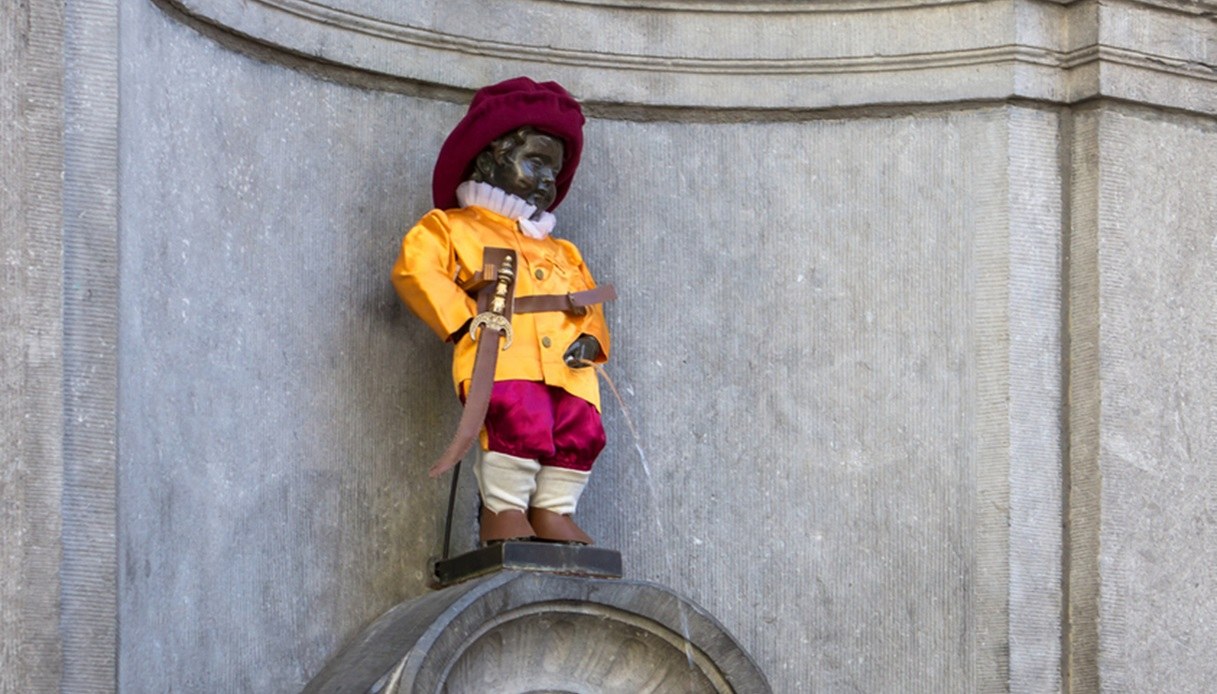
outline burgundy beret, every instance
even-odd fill
[[[439,153],[433,175],[433,200],[436,208],[447,209],[457,207],[455,191],[458,185],[469,178],[476,156],[495,139],[520,127],[530,126],[564,141],[564,163],[556,181],[556,197],[549,209],[555,209],[566,194],[580,159],[582,144],[582,126],[585,121],[578,102],[556,82],[537,83],[526,77],[517,77],[481,89],[476,92],[466,114],[446,139]]]

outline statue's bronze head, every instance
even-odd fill
[[[564,146],[562,140],[531,127],[522,127],[496,139],[477,156],[472,175],[473,180],[487,183],[519,197],[536,207],[538,215],[550,207],[557,194],[556,182],[563,165]]]

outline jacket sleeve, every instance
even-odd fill
[[[451,228],[446,213],[435,209],[421,219],[403,238],[401,252],[392,269],[392,280],[398,294],[412,311],[417,315],[442,339],[448,340],[476,314],[476,303],[455,282],[459,269],[451,237]]]
[[[610,351],[610,339],[605,312],[605,304],[598,304],[590,307],[585,315],[578,317],[572,317],[580,333],[594,336],[601,346],[601,353],[594,361],[598,363],[606,362]],[[589,290],[597,286],[580,253],[574,244],[564,240],[560,240],[569,259],[576,268]]]

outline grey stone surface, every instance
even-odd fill
[[[1068,638],[1063,640],[1063,675],[1068,691],[1098,691],[1100,682],[1098,666],[1099,576],[1099,498],[1101,487],[1098,459],[1101,398],[1099,383],[1100,318],[1098,245],[1099,177],[1098,121],[1089,110],[1067,122],[1072,134],[1069,150],[1068,227],[1069,258],[1064,279],[1069,330],[1066,349],[1068,369],[1067,382],[1067,494],[1064,510],[1067,579],[1064,583]]]
[[[1213,122],[1106,107],[1095,113],[1098,154],[1097,247],[1099,319],[1098,378],[1101,403],[1098,427],[1098,463],[1101,481],[1098,569],[1100,586],[1098,624],[1100,686],[1103,691],[1206,691],[1217,678],[1217,632],[1212,621],[1217,606],[1217,468],[1217,334],[1217,183],[1207,174],[1217,153],[1217,129]]]
[[[406,315],[387,280],[404,221],[424,209],[429,187],[419,182],[458,107],[340,86],[230,52],[143,3],[123,3],[122,148],[120,394],[120,690],[141,691],[177,686],[190,691],[297,691],[353,633],[389,605],[424,591],[426,559],[437,552],[447,489],[422,473],[458,411],[442,348]]]
[[[58,232],[62,224],[63,95],[62,10],[47,3],[0,9],[0,305],[0,692],[57,690],[63,670],[62,643],[59,632],[61,458],[62,408],[62,241]]]
[[[1209,657],[1215,636],[1204,616],[1213,610],[1214,544],[1212,449],[1212,266],[1216,252],[1211,221],[1217,198],[1212,181],[1194,176],[1217,151],[1212,121],[1117,107],[1101,107],[1078,114],[1074,128],[1069,277],[1071,339],[1070,384],[1069,612],[1071,631],[1068,676],[1075,691],[1204,691],[1215,675]]]
[[[1215,99],[1209,1],[773,3],[594,0],[518,3],[561,16],[631,16],[627,29],[533,44],[507,57],[459,50],[462,38],[499,28],[460,23],[462,4],[393,4],[394,18],[449,42],[412,48],[338,22],[293,34],[277,22],[290,0],[239,4],[259,40],[384,73],[381,77],[273,53],[145,2],[115,0],[38,1],[0,6],[0,236],[4,251],[0,304],[0,691],[297,691],[362,627],[390,606],[423,593],[427,558],[438,553],[447,488],[421,474],[456,422],[446,348],[401,308],[386,279],[403,227],[427,209],[432,158],[472,86],[520,72],[562,80],[592,103],[584,167],[558,219],[602,280],[616,282],[614,378],[625,408],[605,392],[610,443],[581,510],[588,531],[625,555],[627,576],[665,583],[698,601],[739,639],[779,691],[1201,691],[1212,678],[1214,583],[1213,336]],[[787,27],[743,54],[744,29],[711,46],[693,29],[725,22]],[[456,549],[473,545],[473,493],[465,474]],[[767,64],[765,52],[794,44],[793,63]],[[226,0],[189,0],[191,12],[239,7]],[[357,0],[329,0],[337,10],[385,10]],[[584,60],[600,48],[613,53],[613,65]]]
[[[62,555],[60,608],[64,658],[63,691],[112,692],[117,678],[117,459],[118,211],[118,1],[114,0],[74,0],[66,5],[64,50],[63,269],[63,439]]]
[[[4,508],[0,602],[4,658],[0,658],[0,691],[109,691],[115,680],[115,415],[117,188],[117,5],[111,0],[78,0],[68,3],[21,3],[3,9],[2,163],[4,267],[0,333],[3,415],[0,426]]]
[[[585,166],[560,219],[603,280],[616,282],[623,296],[611,310],[617,350],[609,369],[637,426],[651,475],[646,475],[620,408],[606,396],[611,442],[584,505],[590,532],[626,555],[627,573],[683,590],[726,623],[781,690],[916,687],[975,691],[1004,688],[1011,648],[1028,672],[1053,672],[1055,622],[1008,616],[1012,505],[1021,513],[1016,546],[1033,536],[1042,553],[1020,550],[1020,590],[1050,614],[1059,585],[1054,516],[1036,512],[1036,488],[1058,489],[1054,430],[1038,424],[1052,413],[1057,351],[1057,227],[1013,208],[1021,198],[1054,210],[1055,116],[1027,109],[990,108],[894,117],[724,124],[591,122]],[[122,603],[122,684],[135,689],[177,679],[200,687],[298,687],[355,630],[386,606],[423,591],[425,559],[437,552],[445,489],[420,477],[419,467],[441,447],[457,411],[447,383],[447,350],[401,310],[384,277],[403,226],[425,210],[433,152],[462,107],[331,84],[231,53],[138,3],[124,14],[124,93],[124,191],[122,269]],[[1032,459],[1010,485],[1014,445]],[[1018,311],[1034,313],[1028,326],[1010,321]]]
[[[1006,428],[1005,436],[986,437],[990,475],[979,485],[986,490],[982,502],[1009,507],[1008,520],[1000,513],[988,516],[996,524],[981,531],[1001,538],[1005,531],[1001,522],[1008,521],[1008,576],[1009,692],[1060,691],[1062,543],[1062,457],[1061,412],[1062,312],[1061,287],[1063,208],[1060,148],[1069,135],[1057,114],[1031,110],[1012,112],[1009,135],[1009,247],[996,262],[1008,272],[1005,313],[996,307],[990,328],[1000,349],[993,350],[994,365],[979,367],[991,375],[992,390],[982,398],[998,429]],[[986,571],[999,571],[1004,559],[999,553]],[[1002,500],[1003,475],[1008,475],[1009,497]],[[1009,390],[1004,405],[1001,390],[1006,382]]]
[[[1058,520],[1029,489],[1059,486],[1056,434],[1036,425],[1055,416],[1056,352],[1058,226],[1039,226],[1058,204],[1049,193],[1055,172],[1054,116],[1033,111],[985,109],[976,111],[782,124],[691,125],[596,122],[589,133],[587,180],[603,182],[593,198],[576,192],[572,205],[590,205],[577,237],[594,267],[617,281],[623,297],[609,315],[617,324],[617,352],[609,368],[638,426],[651,475],[645,473],[619,411],[609,404],[613,453],[594,476],[585,507],[593,533],[617,538],[631,574],[669,583],[704,605],[738,635],[780,691],[992,690],[1005,688],[1007,649],[1015,649],[1024,671],[1055,669],[1056,620],[1018,627],[1019,647],[1009,646],[1007,615],[1011,504],[1018,504],[1020,544],[1035,536],[1038,557],[1019,549],[1020,593],[1034,596],[1040,616],[1058,609]],[[1010,212],[1021,199],[1046,205],[1040,213]],[[621,148],[618,143],[642,140],[647,147]],[[652,162],[679,162],[677,168],[652,168]]]

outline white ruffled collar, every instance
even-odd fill
[[[456,190],[457,203],[462,207],[477,206],[517,221],[518,228],[524,235],[534,239],[544,239],[552,232],[556,223],[556,217],[548,211],[542,212],[538,220],[530,219],[536,211],[536,207],[522,199],[487,183],[469,180],[460,184]]]

